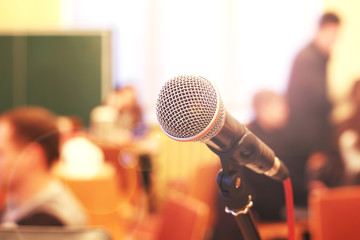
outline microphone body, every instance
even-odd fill
[[[269,147],[261,140],[242,124],[240,123],[225,110],[225,119],[224,124],[220,131],[212,138],[204,143],[215,153],[221,158],[223,167],[226,164],[229,171],[235,171],[241,166],[245,166],[257,173],[266,175],[275,180],[282,181],[289,177],[289,173],[286,167],[276,156],[273,150]]]
[[[224,172],[229,171],[237,171],[240,166],[245,166],[260,174],[264,174],[275,180],[282,181],[289,177],[288,169],[285,166],[276,156],[272,149],[264,143],[226,111],[219,93],[214,84],[204,78],[196,76],[179,76],[168,81],[163,87],[160,92],[157,103],[157,118],[160,126],[164,133],[174,140],[185,142],[203,142],[215,153],[220,157]]]

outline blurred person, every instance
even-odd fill
[[[346,177],[344,170],[344,164],[342,161],[342,156],[338,150],[330,153],[317,152],[311,155],[307,161],[305,167],[306,174],[307,190],[310,192],[316,190],[336,187],[344,185],[344,177]]]
[[[287,126],[287,148],[289,157],[287,163],[292,181],[294,192],[294,202],[297,207],[307,207],[307,203],[309,182],[314,176],[315,170],[310,166],[318,166],[313,162],[317,159],[322,162],[325,159],[336,159],[338,154],[336,147],[336,143],[334,131],[334,127],[331,121],[330,116],[332,109],[332,104],[327,94],[327,80],[328,62],[339,32],[340,26],[340,19],[336,14],[329,12],[322,15],[318,24],[317,30],[311,42],[302,49],[295,58],[291,71],[286,97],[289,108],[289,114]],[[312,171],[308,180],[308,170]],[[307,165],[309,159],[313,160]]]
[[[90,129],[100,136],[98,137],[106,140],[109,140],[113,142],[117,142],[126,143],[143,137],[146,133],[146,126],[144,122],[142,110],[137,98],[135,89],[131,86],[125,86],[125,87],[114,90],[108,97],[104,103],[94,108],[90,114],[91,124]]]
[[[327,78],[328,62],[340,28],[340,19],[335,13],[324,13],[320,19],[318,28],[312,41],[299,52],[294,61],[292,67],[286,96],[290,111],[289,118],[289,128],[294,140],[294,150],[303,154],[310,154],[317,151],[326,151],[330,149],[333,143],[333,127],[331,123],[330,116],[332,108],[332,104],[327,94]]]
[[[126,148],[130,149],[136,154],[135,167],[140,171],[141,177],[141,185],[147,196],[149,211],[154,211],[156,198],[154,189],[153,174],[153,156],[159,152],[159,142],[156,136],[148,131],[148,128],[144,120],[143,110],[138,100],[138,96],[135,88],[131,84],[115,89],[107,98],[103,105],[97,107],[91,112],[92,126],[95,133],[109,132],[111,137],[104,136],[105,138]],[[97,131],[105,126],[108,131]],[[125,162],[126,158],[123,159]]]
[[[143,120],[143,115],[141,107],[138,101],[136,91],[134,87],[130,86],[126,86],[115,91],[113,95],[110,95],[108,100],[107,105],[111,106],[117,109],[119,114],[119,118],[118,122],[121,129],[126,129],[131,130],[132,134],[136,137],[140,137],[144,135],[145,127]]]
[[[350,116],[345,120],[339,124],[338,129],[338,143],[343,162],[345,168],[344,181],[343,183],[346,185],[360,185],[360,78],[354,82],[350,96],[350,102],[352,105],[352,112]]]
[[[92,135],[88,132],[79,118],[71,116],[61,116],[57,118],[57,126],[61,138],[60,151],[60,161],[55,165],[54,170],[55,173],[62,178],[81,179],[90,179],[102,176],[113,176],[115,172],[114,168],[109,164],[105,162],[104,152],[98,144],[92,140]]]
[[[60,134],[60,149],[62,145],[62,144],[73,137],[79,135],[79,133],[82,135],[87,135],[85,134],[81,134],[82,133],[86,133],[86,129],[84,125],[82,119],[77,116],[58,116],[56,119],[56,123],[58,130]]]
[[[248,129],[252,132],[267,145],[274,150],[275,153],[282,161],[284,156],[285,138],[284,126],[287,120],[288,110],[284,96],[270,90],[261,90],[254,95],[253,100],[253,107],[255,114],[254,119],[247,125]],[[247,187],[251,195],[254,204],[251,210],[255,220],[260,222],[279,221],[284,221],[283,209],[285,205],[285,200],[283,187],[282,183],[274,180],[261,174],[256,173],[245,167],[240,169],[242,180]],[[215,227],[213,240],[222,239],[243,239],[239,228],[233,216],[224,212],[225,206],[219,194],[216,199],[217,205],[217,219]]]
[[[284,96],[273,91],[269,90],[263,90],[256,93],[253,98],[253,108],[255,113],[255,117],[247,126],[249,130],[253,133],[273,150],[276,156],[286,164],[287,160],[285,138],[286,137],[284,129],[288,116],[288,108]],[[243,178],[253,196],[254,205],[253,209],[259,221],[279,221],[284,220],[282,211],[285,206],[283,184],[268,177],[261,174],[258,174],[247,168],[243,168]]]
[[[119,117],[119,126],[122,132],[129,131],[133,145],[136,150],[138,157],[138,165],[137,167],[141,175],[141,182],[142,188],[146,194],[148,209],[150,212],[154,212],[156,208],[156,198],[154,190],[153,173],[154,175],[153,166],[153,155],[157,153],[158,147],[157,139],[148,134],[147,127],[144,121],[143,115],[143,111],[138,101],[137,93],[135,88],[128,85],[118,90],[117,101],[113,106],[118,109]],[[108,104],[112,105],[111,100]]]
[[[119,118],[117,109],[111,106],[104,104],[100,104],[102,105],[97,106],[91,111],[90,116],[90,130],[93,134],[94,138],[98,140],[113,142],[125,142],[129,139],[128,135],[124,136],[121,136],[117,124]]]
[[[0,225],[32,225],[55,226],[80,226],[87,223],[87,218],[82,208],[70,192],[62,183],[51,174],[51,166],[55,163],[59,156],[59,136],[56,124],[56,117],[50,112],[44,108],[32,106],[20,107],[7,111],[0,115],[0,188],[6,190],[7,194],[7,201],[4,207],[0,211]]]

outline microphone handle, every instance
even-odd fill
[[[225,119],[224,124],[220,131],[211,139],[205,143],[210,149],[220,157],[223,169],[225,173],[232,171],[237,171],[241,166],[245,166],[260,174],[264,174],[275,180],[282,181],[289,177],[289,173],[286,167],[276,156],[272,149],[269,147],[242,124],[241,124],[225,110]]]

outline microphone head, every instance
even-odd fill
[[[220,131],[224,124],[225,118],[225,112],[222,100],[217,89],[213,83],[200,76],[193,76],[186,75],[173,78],[164,84],[157,99],[156,110],[157,119],[161,128],[167,136],[175,140],[185,142],[194,141],[206,142],[215,136]]]

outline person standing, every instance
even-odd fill
[[[336,144],[333,127],[330,119],[330,115],[332,110],[332,104],[327,94],[327,80],[328,62],[340,29],[340,18],[334,13],[328,12],[321,16],[317,30],[311,42],[306,45],[298,54],[295,58],[292,67],[286,95],[287,103],[289,107],[289,113],[287,126],[288,136],[288,149],[294,160],[288,162],[288,167],[293,180],[295,204],[307,205],[307,187],[305,170],[307,161],[314,153],[331,154],[336,150]]]
[[[332,131],[331,123],[329,119],[332,108],[332,104],[327,95],[327,74],[329,58],[335,42],[337,38],[340,25],[340,20],[338,16],[333,13],[325,13],[320,20],[318,29],[312,41],[300,51],[296,57],[291,71],[289,83],[287,91],[287,101],[290,109],[289,122],[292,131],[297,137],[299,141],[297,145],[302,148],[298,150],[309,152],[328,149],[331,139],[329,135]]]

